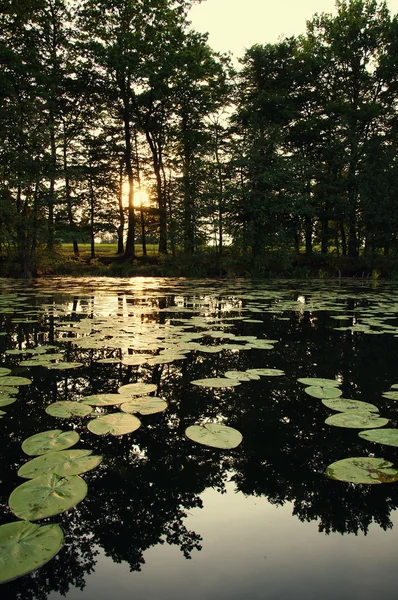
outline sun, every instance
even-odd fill
[[[139,187],[141,188],[135,186],[134,193],[134,205],[136,208],[145,207],[149,207],[150,203],[149,195],[144,187]],[[124,181],[122,187],[123,206],[128,206],[129,185],[128,181]]]

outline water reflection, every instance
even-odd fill
[[[6,407],[2,425],[2,445],[1,524],[15,519],[6,506],[10,492],[22,482],[15,473],[26,459],[19,447],[25,438],[41,430],[70,427],[68,420],[55,420],[44,412],[45,407],[57,400],[75,400],[90,394],[116,391],[119,386],[137,381],[157,384],[157,395],[170,402],[167,412],[143,417],[143,428],[124,437],[95,437],[79,419],[71,422],[81,435],[80,447],[91,448],[105,457],[100,467],[84,476],[89,486],[89,496],[75,508],[48,521],[61,523],[67,542],[57,557],[36,572],[2,586],[9,598],[45,600],[53,590],[65,595],[73,586],[84,590],[86,577],[95,570],[100,551],[117,563],[127,563],[131,571],[141,571],[149,550],[165,543],[178,548],[184,557],[196,559],[203,546],[202,531],[189,529],[189,515],[203,509],[202,493],[214,489],[225,498],[226,511],[234,492],[289,509],[300,522],[314,522],[321,533],[366,534],[374,522],[384,530],[392,529],[391,512],[398,507],[398,486],[355,486],[325,479],[324,472],[328,464],[345,457],[376,454],[398,464],[396,449],[368,443],[357,436],[357,431],[328,427],[323,422],[330,412],[319,400],[307,396],[296,378],[306,376],[339,377],[344,397],[373,402],[396,427],[397,407],[380,395],[396,382],[395,304],[383,288],[371,297],[366,290],[294,289],[291,283],[274,287],[240,282],[226,286],[218,282],[146,281],[137,283],[99,280],[80,283],[72,280],[65,285],[44,282],[23,290],[25,296],[8,296],[14,289],[11,282],[5,282],[0,300],[1,330],[7,334],[0,337],[1,366],[11,366],[14,373],[32,377],[32,385],[20,389],[17,404]],[[241,430],[244,440],[236,450],[225,452],[193,444],[184,436],[185,427],[203,420],[219,421]],[[233,389],[205,389],[190,385],[191,380],[223,375],[227,371],[266,366],[285,370],[286,376],[247,382]],[[9,349],[27,350],[51,344],[64,353],[64,360],[82,362],[84,367],[71,371],[53,371],[41,366],[30,368],[18,366],[22,355],[6,354]],[[390,331],[368,336],[364,331],[336,330],[340,323],[331,316],[348,315],[352,324],[366,320],[370,307],[375,317],[379,309],[390,311]],[[154,357],[173,352],[188,331],[185,357],[163,364],[130,365],[98,363],[99,359],[147,353]],[[254,339],[278,340],[270,351],[249,346]],[[369,326],[377,333],[379,325]]]

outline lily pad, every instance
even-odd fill
[[[349,412],[343,412],[337,413],[329,417],[325,420],[325,424],[333,426],[350,428],[367,429],[377,428],[385,426],[389,421],[389,419],[383,418],[368,412],[356,412],[352,410]]]
[[[11,510],[18,518],[29,520],[37,520],[58,514],[74,506],[84,498],[87,494],[87,484],[83,479],[76,475],[66,477],[62,477],[54,473],[50,473],[30,480],[17,487],[11,494],[8,502]]]
[[[363,457],[354,457],[340,460],[333,463],[327,467],[326,472],[327,477],[336,480],[355,483],[371,484],[390,483],[394,482],[398,480],[398,470],[390,467],[394,464],[381,458]]]
[[[92,412],[93,408],[86,404],[80,402],[66,401],[58,401],[48,406],[44,411],[52,416],[60,418],[69,418],[75,416],[82,417],[86,416]]]
[[[186,436],[193,441],[208,446],[225,449],[231,449],[236,447],[242,442],[242,434],[237,430],[228,426],[216,423],[207,423],[203,425],[193,425],[188,427],[185,431]]]
[[[208,378],[191,381],[191,384],[204,387],[215,388],[234,387],[240,385],[241,383],[239,380],[225,377],[219,378]]]
[[[398,391],[389,391],[391,392],[386,392],[382,394],[382,396],[388,399],[394,400],[398,400]]]
[[[380,429],[364,431],[357,433],[360,437],[368,441],[372,441],[373,442],[391,446],[398,447],[398,429],[388,428],[383,428],[385,429]]]
[[[26,521],[17,521],[0,526],[0,583],[12,580],[35,570],[46,563],[58,553],[62,546],[64,538],[62,529],[59,525],[53,524],[42,526]]]
[[[92,395],[82,398],[81,404],[93,406],[107,406],[118,405],[125,401],[127,401],[119,394],[95,394],[97,395]]]
[[[0,396],[0,406],[4,407],[5,406],[12,404],[15,402],[16,402],[17,398],[11,396],[3,395],[5,396]]]
[[[11,369],[3,367],[0,367],[0,377],[2,377],[10,374],[11,373]]]
[[[272,376],[281,376],[286,374],[283,370],[272,368],[253,368],[251,369],[247,369],[247,373],[255,375],[263,376],[267,377]]]
[[[60,362],[58,363],[52,364],[47,364],[47,368],[53,370],[62,370],[75,369],[83,366],[83,363],[77,362]]]
[[[156,391],[157,387],[156,384],[142,383],[134,383],[130,384],[124,385],[118,389],[118,393],[127,396],[141,395],[148,394],[152,392]]]
[[[309,395],[321,399],[327,399],[336,398],[342,395],[342,391],[335,387],[325,387],[312,386],[304,388],[304,391]]]
[[[6,395],[14,395],[18,394],[19,390],[18,388],[9,386],[1,386],[0,384],[0,397]],[[0,378],[0,382],[1,384],[1,380]]]
[[[298,378],[297,381],[308,386],[324,387],[328,387],[339,386],[340,384],[341,383],[333,379],[319,378]]]
[[[365,412],[369,412],[378,413],[379,409],[374,405],[370,403],[355,400],[339,398],[337,399],[323,399],[322,402],[325,406],[333,410],[340,412],[348,412],[352,410],[356,411]]]
[[[225,372],[225,377],[238,380],[238,381],[245,382],[253,380],[260,379],[260,376],[252,373],[252,374],[246,372],[244,371],[233,370]]]
[[[72,450],[62,450],[55,452],[51,452],[37,457],[24,464],[18,471],[18,475],[24,478],[31,479],[46,474],[55,473],[61,476],[79,475],[92,469],[99,465],[102,460],[102,456],[96,455],[92,455],[93,450],[81,449],[76,449]]]
[[[72,430],[68,431],[61,431],[63,430],[50,430],[38,433],[26,439],[22,444],[22,450],[27,454],[31,456],[41,455],[56,451],[68,449],[79,441],[80,437],[77,432]]]
[[[156,397],[149,397],[145,398],[134,399],[132,402],[127,402],[121,405],[121,411],[128,413],[139,413],[142,415],[146,415],[153,414],[164,411],[168,406],[167,402],[160,398]]]
[[[104,415],[91,420],[88,424],[88,428],[93,434],[100,435],[110,434],[116,436],[130,433],[140,428],[141,422],[138,418],[131,414],[127,414],[122,412]]]
[[[5,386],[16,387],[20,386],[29,385],[31,384],[31,379],[25,378],[26,377],[12,376],[2,376],[0,382],[1,387]]]

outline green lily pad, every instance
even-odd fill
[[[9,386],[1,386],[0,384],[0,397],[7,395],[14,395],[18,394],[19,390],[18,388]],[[1,383],[1,379],[0,381]]]
[[[156,384],[142,383],[134,383],[130,384],[124,385],[118,389],[118,393],[127,396],[141,395],[148,394],[152,392],[156,391],[157,387]]]
[[[340,460],[333,463],[327,467],[326,472],[327,477],[336,480],[354,483],[372,484],[391,483],[398,480],[398,470],[392,467],[392,463],[386,460],[380,458],[362,457],[354,457]]]
[[[368,441],[398,447],[398,429],[384,428],[385,429],[380,429],[364,431],[357,433],[360,437]]]
[[[333,410],[340,412],[348,412],[352,410],[356,411],[365,412],[369,412],[378,413],[379,409],[374,405],[370,403],[354,400],[340,398],[336,399],[323,399],[322,402],[325,406]]]
[[[185,431],[186,436],[193,441],[208,446],[225,449],[231,449],[236,447],[242,442],[242,434],[237,430],[228,426],[216,423],[208,423],[203,425],[193,425],[188,427]]]
[[[368,412],[356,412],[352,410],[349,412],[343,412],[337,413],[329,417],[325,420],[325,424],[333,426],[350,428],[367,429],[377,428],[385,426],[389,421],[389,419],[383,418]]]
[[[256,374],[251,374],[244,371],[232,370],[231,371],[227,371],[224,375],[228,378],[235,379],[242,382],[247,382],[253,380],[259,380],[260,376]]]
[[[389,391],[391,392],[386,392],[382,394],[382,396],[388,399],[394,400],[398,400],[398,391]]]
[[[10,374],[11,373],[11,369],[3,367],[0,367],[0,377],[2,377]]]
[[[82,398],[81,404],[93,406],[107,406],[118,405],[126,401],[121,394],[96,394],[92,395]]]
[[[60,418],[69,418],[75,416],[82,417],[86,416],[92,412],[93,408],[86,404],[80,402],[66,401],[58,401],[48,406],[44,411],[52,416]]]
[[[50,473],[30,480],[17,487],[11,494],[8,501],[11,511],[19,518],[33,521],[55,515],[67,510],[74,506],[84,498],[87,494],[87,484],[83,479],[76,475],[66,477],[62,477],[54,473]]]
[[[309,395],[316,398],[323,399],[329,399],[336,398],[342,395],[342,391],[335,387],[325,387],[311,386],[305,388],[304,391]]]
[[[5,396],[0,396],[0,406],[4,407],[5,406],[12,404],[15,402],[16,402],[17,398],[11,396],[3,395]]]
[[[46,365],[48,369],[55,370],[62,370],[75,369],[83,366],[83,363],[77,362],[58,362],[60,363],[51,364],[53,363],[49,364]]]
[[[26,521],[17,521],[0,526],[0,583],[12,580],[35,570],[46,563],[58,553],[62,546],[64,538],[62,529],[59,525],[53,524],[42,526]]]
[[[47,454],[47,453],[66,449],[76,444],[80,438],[79,434],[75,430],[66,431],[58,430],[50,430],[38,433],[26,439],[22,444],[22,450],[27,454],[31,456]]]
[[[146,415],[153,414],[164,411],[168,406],[167,402],[160,398],[156,397],[141,398],[135,399],[131,402],[127,402],[121,405],[121,411],[128,413],[139,413],[142,415]]]
[[[0,381],[1,386],[17,387],[19,386],[30,385],[32,380],[24,377],[14,376],[3,376]]]
[[[267,377],[272,376],[281,376],[286,374],[283,370],[272,368],[253,368],[251,369],[247,369],[247,373],[255,375],[263,376]]]
[[[81,449],[83,450],[62,450],[55,452],[51,452],[37,457],[24,464],[18,471],[18,476],[28,479],[51,473],[55,473],[61,476],[79,475],[94,468],[99,465],[102,460],[102,456],[96,455],[92,455],[93,450]]]
[[[191,381],[191,384],[198,386],[213,388],[217,388],[234,387],[240,385],[241,383],[239,380],[225,377],[219,378],[208,378]]]
[[[93,434],[100,435],[110,434],[116,436],[130,433],[136,430],[140,427],[141,423],[139,419],[133,415],[120,412],[101,416],[94,419],[89,422],[87,427]]]
[[[298,378],[297,381],[308,386],[324,387],[328,387],[339,386],[340,384],[341,383],[333,379],[319,378]]]

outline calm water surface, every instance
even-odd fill
[[[307,394],[299,377],[324,377],[338,380],[343,397],[377,404],[381,416],[391,419],[388,427],[397,427],[397,402],[382,397],[398,380],[398,287],[361,281],[305,282],[186,281],[181,279],[50,279],[28,286],[9,280],[0,280],[0,365],[33,382],[19,389],[17,402],[3,408],[0,478],[0,525],[17,520],[8,507],[9,494],[24,481],[16,472],[28,459],[20,447],[25,438],[48,429],[75,429],[81,436],[76,448],[88,448],[104,457],[99,467],[82,475],[88,485],[88,496],[73,509],[39,523],[60,523],[65,535],[65,544],[57,556],[37,571],[0,586],[1,599],[41,600],[164,599],[273,599],[397,598],[398,484],[356,485],[327,479],[325,469],[335,461],[352,456],[377,456],[398,464],[397,448],[361,440],[357,429],[333,427],[324,423],[333,412],[318,399]],[[165,412],[142,416],[139,430],[124,436],[96,436],[85,427],[90,418],[57,419],[44,412],[47,406],[58,400],[81,400],[92,393],[115,393],[121,385],[138,382],[156,384],[155,394],[168,402]],[[241,431],[244,441],[234,450],[220,450],[191,442],[184,433],[189,425],[206,422],[224,423]],[[193,385],[194,380],[223,376],[227,371],[266,367],[282,370],[283,374],[245,382],[235,387],[210,388]],[[49,346],[63,355],[58,360],[82,363],[80,367],[65,370],[20,364],[36,355],[28,351]],[[96,413],[116,412],[116,407],[96,409]]]

